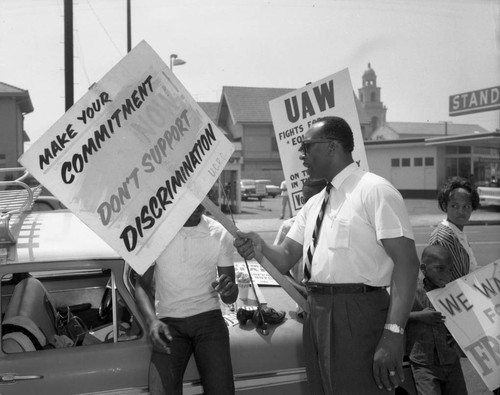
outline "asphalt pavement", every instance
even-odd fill
[[[237,214],[233,214],[234,219],[238,228],[243,231],[251,230],[258,232],[264,231],[269,232],[277,232],[283,220],[280,219],[282,203],[281,197],[278,196],[274,198],[267,198],[260,201],[255,200],[243,201],[241,207],[241,213]],[[441,220],[445,218],[445,214],[439,208],[436,200],[424,199],[405,199],[405,203],[413,226],[436,226]],[[472,213],[469,225],[496,225],[500,224],[500,208],[480,208]]]

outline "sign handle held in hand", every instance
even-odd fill
[[[260,263],[264,268],[285,291],[305,312],[309,312],[309,308],[306,300],[297,290],[285,277],[284,275],[280,273],[276,267],[263,256]],[[238,230],[236,226],[227,216],[223,214],[219,207],[214,204],[208,197],[205,197],[201,203],[226,229],[230,233],[236,238]]]

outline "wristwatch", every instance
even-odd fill
[[[403,335],[404,333],[404,328],[403,328],[397,324],[386,324],[384,325],[384,329],[385,329],[396,334],[400,334]]]

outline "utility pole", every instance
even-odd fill
[[[66,111],[74,104],[74,72],[73,49],[73,0],[64,0],[64,42],[65,64],[65,109]]]
[[[127,0],[127,52],[130,52],[131,50],[131,0]]]

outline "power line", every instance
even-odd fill
[[[99,17],[90,3],[90,2],[91,1],[87,0],[88,5],[95,17],[98,22],[101,26],[108,38],[111,42],[117,51],[121,58],[122,56],[123,58],[123,53],[121,52],[119,48],[114,41],[109,33],[106,29],[104,25],[101,21]]]

